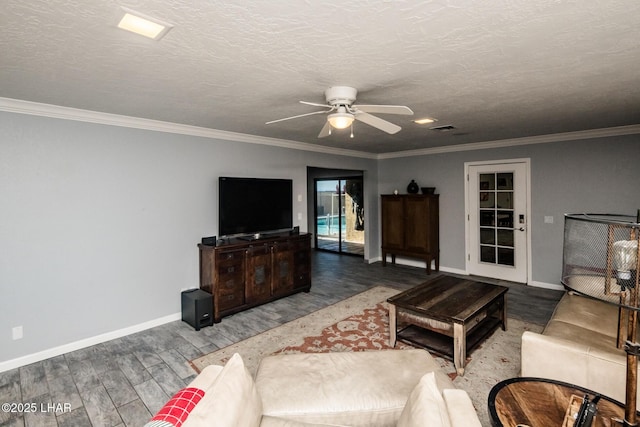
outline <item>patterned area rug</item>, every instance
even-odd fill
[[[389,330],[387,298],[400,291],[384,287],[376,287],[311,314],[248,339],[193,360],[191,365],[199,371],[209,364],[223,365],[234,353],[240,353],[249,371],[254,374],[262,357],[273,354],[286,353],[348,351],[370,351],[389,349]],[[487,400],[490,389],[499,381],[520,375],[520,337],[525,330],[540,332],[544,327],[509,318],[507,331],[497,330],[468,357],[464,376],[457,376],[452,362],[434,355],[442,370],[452,378],[455,385],[469,393],[483,426],[489,426],[487,410]],[[395,348],[399,350],[413,347],[400,342]]]
[[[398,293],[398,290],[386,287],[375,287],[317,311],[242,341],[193,360],[190,364],[199,372],[206,366],[213,364],[223,365],[234,353],[240,353],[247,368],[254,375],[261,358],[276,353],[287,347],[301,346],[304,342],[305,338],[320,335],[324,329],[352,316],[362,313],[365,309],[373,307],[377,304]]]
[[[304,337],[301,345],[287,346],[279,350],[274,354],[307,353],[313,353],[376,350],[392,349],[389,344],[389,329],[388,306],[387,302],[380,302],[373,307],[365,309],[360,313],[349,317],[323,329],[319,335]],[[414,348],[403,343],[398,343],[395,349]]]

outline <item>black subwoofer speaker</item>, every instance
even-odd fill
[[[193,326],[197,332],[203,327],[213,325],[213,304],[212,295],[200,289],[190,289],[182,292],[181,297],[182,320]]]

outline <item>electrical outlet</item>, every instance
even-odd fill
[[[544,223],[553,224],[554,222],[554,217],[552,216],[544,216]]]
[[[12,339],[14,340],[18,340],[23,338],[23,326],[12,327]]]

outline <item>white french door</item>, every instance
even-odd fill
[[[527,226],[529,219],[529,159],[500,162],[466,163],[465,168],[467,182],[466,199],[467,222],[466,226],[467,246],[467,255],[466,268],[468,274],[494,278],[527,284],[529,268],[529,231]]]

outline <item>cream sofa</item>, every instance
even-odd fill
[[[182,390],[148,423],[148,427],[172,426],[195,427],[204,426],[229,427],[257,426],[268,427],[373,426],[423,427],[427,426],[480,427],[480,423],[470,399],[465,391],[455,388],[448,376],[441,371],[432,357],[425,350],[387,350],[381,351],[280,355],[267,357],[262,360],[254,379],[246,369],[240,356],[236,354],[223,366],[207,366],[187,388]]]
[[[566,292],[560,300],[550,320],[541,334],[528,331],[522,334],[521,363],[521,376],[553,379],[584,387],[612,398],[621,402],[625,402],[626,372],[626,352],[616,347],[618,327],[618,309],[615,305]],[[626,331],[622,335],[626,340]]]

